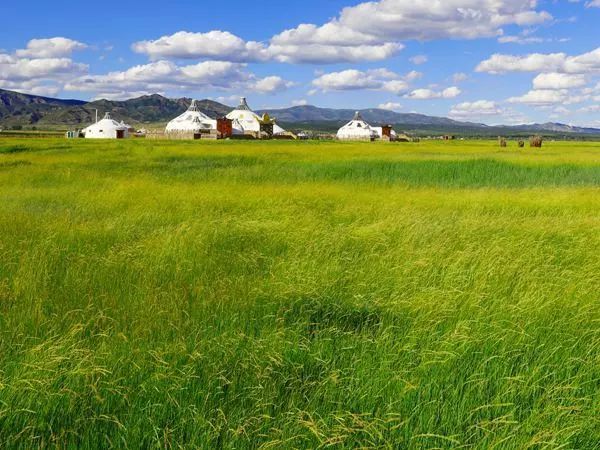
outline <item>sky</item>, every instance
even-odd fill
[[[113,3],[32,0],[28,2],[8,1],[0,3],[0,88],[53,97],[85,99],[125,99],[156,93],[171,97],[211,98],[234,107],[240,96],[246,96],[254,109],[277,108],[308,104],[322,107],[360,109],[377,107],[402,112],[414,112],[488,124],[515,124],[551,121],[583,126],[600,126],[600,0],[370,0],[238,1],[121,1]]]

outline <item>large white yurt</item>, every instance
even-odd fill
[[[100,139],[121,139],[129,137],[129,126],[118,122],[111,117],[110,113],[107,112],[103,119],[89,126],[81,131],[85,138]]]
[[[378,134],[368,123],[364,121],[359,111],[357,111],[353,119],[337,131],[337,139],[342,140],[351,140],[370,141],[378,138]]]
[[[240,105],[226,116],[227,118],[232,120],[233,134],[248,134],[260,132],[260,123],[270,119],[268,115],[260,116],[251,110],[245,97],[240,98]],[[286,133],[286,131],[275,123],[273,123],[273,135],[281,135]]]
[[[166,129],[166,133],[177,132],[196,132],[216,130],[217,126],[217,122],[201,112],[197,104],[196,100],[192,100],[191,104],[188,110],[168,123]]]

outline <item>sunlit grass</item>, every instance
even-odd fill
[[[0,139],[0,447],[145,448],[149,447],[266,448],[600,448],[600,144],[548,143],[541,150],[501,148],[490,142],[428,142],[398,145],[296,142],[103,142]]]

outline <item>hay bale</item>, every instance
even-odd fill
[[[520,148],[524,148],[525,144],[526,143],[522,140],[519,140],[518,143],[518,147]]]
[[[530,139],[530,147],[535,148],[540,148],[542,147],[543,139],[541,136],[532,136]]]
[[[500,147],[504,148],[507,147],[507,141],[506,139],[502,137],[498,137]]]

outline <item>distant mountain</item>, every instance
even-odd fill
[[[328,122],[347,122],[351,120],[357,110],[345,109],[340,109],[320,108],[313,106],[296,106],[291,108],[262,110],[256,112],[260,113],[267,112],[281,122],[291,123]],[[365,120],[374,124],[405,124],[416,125],[420,124],[461,126],[467,125],[484,126],[480,124],[471,124],[464,122],[459,122],[451,119],[411,113],[398,113],[393,111],[380,109],[364,109],[359,111]]]
[[[94,122],[97,109],[99,117],[108,111],[118,120],[122,120],[133,125],[154,124],[162,124],[183,113],[189,106],[191,102],[190,98],[171,99],[155,94],[123,101],[99,100],[91,102],[76,100],[66,100],[30,95],[0,89],[0,127],[19,126],[45,128],[77,128]],[[492,136],[504,134],[525,135],[534,133],[560,135],[600,135],[600,129],[575,127],[558,123],[552,123],[510,126],[488,126],[483,124],[457,121],[448,118],[409,113],[401,113],[380,109],[365,109],[360,111],[366,121],[374,125],[391,124],[401,130],[415,132],[436,134],[443,133]],[[356,111],[349,109],[321,108],[307,105],[280,109],[258,110],[259,114],[267,112],[282,124],[294,129],[311,129],[333,132],[341,125],[351,120]],[[222,117],[234,109],[229,106],[207,99],[198,102],[200,108],[209,116],[213,118]]]
[[[558,123],[549,122],[542,124],[521,125],[506,127],[525,131],[540,132],[570,133],[591,134],[596,134],[600,133],[600,129],[592,128],[580,127]]]
[[[97,109],[100,117],[109,111],[116,118],[132,124],[157,123],[167,122],[178,115],[182,114],[189,106],[191,102],[190,98],[171,99],[155,94],[123,101],[99,100],[91,102],[87,102],[76,100],[62,100],[23,94],[4,90],[0,90],[0,125],[7,126],[15,125],[45,127],[75,127],[94,123]],[[230,112],[234,108],[209,100],[203,100],[198,103],[201,109],[212,118],[223,116]]]
[[[49,114],[76,106],[85,104],[87,102],[76,100],[64,100],[39,96],[31,95],[0,89],[0,123],[9,124],[33,124],[38,122],[45,116]]]

